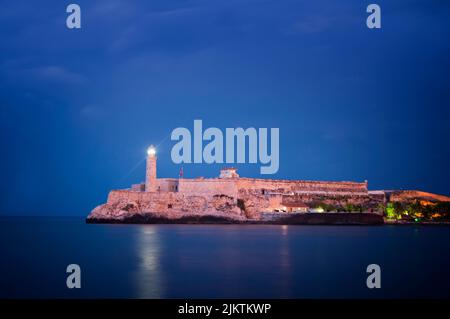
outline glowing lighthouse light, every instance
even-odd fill
[[[155,156],[156,152],[156,150],[154,146],[152,144],[147,150],[148,157],[149,156]]]

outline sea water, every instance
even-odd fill
[[[0,222],[1,257],[0,262],[0,298],[7,298],[62,298],[269,298],[450,298],[450,227],[408,226],[347,226],[257,225],[117,225],[85,224],[84,218],[32,217],[1,217]],[[81,270],[81,289],[68,289],[66,285],[66,267],[70,264],[78,264]],[[369,275],[366,271],[369,264],[379,264],[381,271],[381,289],[367,289],[366,280]]]

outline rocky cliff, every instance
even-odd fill
[[[208,194],[194,195],[177,192],[147,192],[128,190],[115,190],[110,192],[107,202],[95,208],[88,216],[87,222],[93,223],[97,222],[120,223],[280,223],[309,223],[311,217],[300,217],[296,215],[289,216],[285,213],[274,219],[268,220],[262,217],[263,212],[270,212],[278,209],[288,200],[302,200],[311,205],[321,202],[346,203],[368,203],[371,199],[366,195],[357,195],[324,197],[324,195],[306,195],[287,196],[280,194],[268,194],[255,189],[243,189],[238,190],[237,198],[224,194]],[[346,223],[345,220],[351,220],[355,223],[374,223],[371,219],[359,219],[355,214],[349,218],[340,213],[339,216],[331,218],[332,223]],[[325,215],[319,218],[321,224],[327,223],[323,219]]]
[[[202,196],[186,195],[174,192],[158,193],[127,191],[120,191],[113,191],[109,194],[107,203],[101,205],[95,208],[88,216],[88,221],[114,221],[118,222],[130,220],[163,219],[166,220],[176,220],[184,218],[190,218],[195,219],[200,217],[220,220],[239,221],[247,219],[243,210],[239,208],[235,199],[226,195],[214,195],[209,198]]]

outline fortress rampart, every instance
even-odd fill
[[[367,183],[347,182],[325,182],[294,180],[276,180],[262,179],[240,178],[220,179],[222,178],[214,178],[210,179],[179,179],[178,184],[178,192],[188,194],[203,194],[207,195],[224,194],[229,196],[236,197],[240,189],[252,191],[259,191],[263,194],[277,193],[282,194],[323,194],[334,195],[368,195]]]
[[[367,188],[367,182],[336,182],[293,180],[279,180],[244,178],[240,178],[235,171],[231,174],[221,172],[221,176],[230,176],[232,177],[181,179],[166,178],[154,179],[155,184],[151,191],[145,191],[144,184],[136,185],[130,190],[116,190],[109,193],[108,204],[114,205],[120,202],[130,203],[132,209],[139,210],[155,211],[165,213],[180,213],[188,211],[222,213],[229,213],[250,218],[258,218],[262,212],[283,211],[287,209],[285,205],[294,202],[302,202],[312,207],[320,203],[342,206],[351,203],[357,205],[364,205],[371,201]]]
[[[284,193],[291,192],[295,194],[300,192],[309,193],[307,192],[316,193],[340,193],[344,192],[349,193],[359,193],[367,195],[368,190],[367,187],[367,182],[360,183],[356,182],[336,182],[316,181],[294,180],[277,180],[263,179],[241,178],[237,178],[237,185],[238,189],[256,190],[279,191]]]
[[[146,182],[132,185],[131,189],[119,190],[114,190],[109,193],[107,203],[99,206],[92,211],[88,218],[95,220],[141,220],[147,216],[158,219],[174,221],[186,218],[221,218],[228,221],[262,221],[267,214],[284,214],[308,212],[364,212],[383,214],[383,206],[389,201],[410,201],[416,199],[434,201],[450,201],[449,197],[417,191],[368,191],[368,182],[334,181],[280,180],[273,179],[241,178],[233,167],[221,170],[219,178],[157,178],[157,163],[154,148],[147,158]]]
[[[176,179],[158,179],[158,191],[175,191],[186,194],[204,194],[206,195],[223,194],[231,196],[236,196],[240,189],[253,190],[261,191],[263,193],[304,194],[346,194],[351,195],[353,194],[364,195],[368,194],[367,182],[357,183],[359,182],[334,182],[316,181],[294,180],[279,180],[263,179],[239,178],[214,178]]]
[[[146,211],[168,214],[183,214],[183,212],[223,214],[230,214],[245,218],[259,218],[262,212],[285,211],[289,209],[285,206],[297,202],[302,202],[302,206],[307,205],[314,207],[321,203],[332,205],[343,206],[350,203],[357,205],[363,205],[368,203],[372,200],[368,193],[367,182],[351,182],[291,180],[262,179],[254,178],[240,178],[235,168],[227,168],[222,170],[218,178],[195,178],[191,179],[179,178],[156,178],[156,157],[153,153],[147,158],[146,183],[133,185],[131,190],[119,190],[113,191],[109,194],[107,204],[120,210],[125,208],[129,211],[141,212]]]

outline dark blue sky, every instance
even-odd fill
[[[151,143],[159,144],[158,176],[176,177],[180,168],[171,162],[170,151],[174,143],[167,137],[175,127],[192,128],[194,119],[202,119],[205,127],[280,127],[280,170],[273,178],[368,181],[371,189],[411,188],[450,195],[449,146],[450,120],[450,3],[446,1],[375,1],[382,7],[382,30],[370,30],[365,26],[367,1],[176,0],[138,1],[102,0],[76,1],[82,8],[82,30],[70,30],[65,27],[67,1],[6,1],[0,0],[0,103],[1,191],[0,214],[87,215],[92,208],[105,200],[109,190],[144,180],[145,149]],[[192,165],[184,165],[185,177],[216,176],[221,165]],[[259,177],[259,165],[237,165],[241,175]]]

